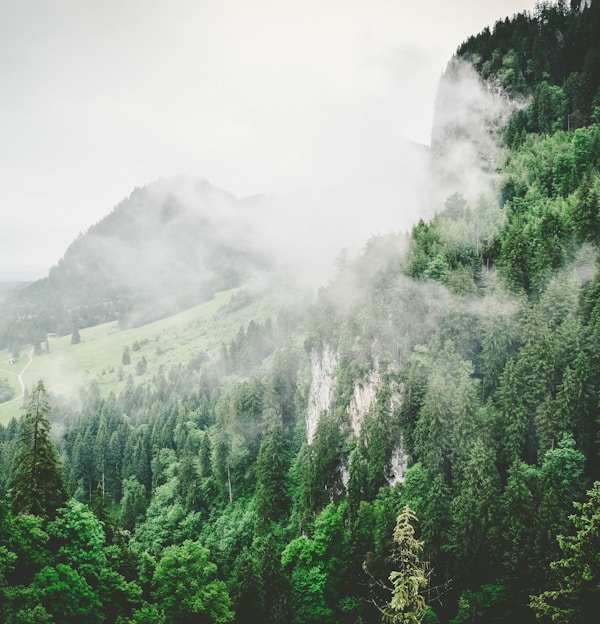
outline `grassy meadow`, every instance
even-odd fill
[[[135,328],[120,330],[116,321],[80,330],[81,343],[71,345],[71,335],[48,339],[48,353],[44,342],[41,355],[32,355],[30,347],[22,350],[17,361],[9,366],[5,363],[11,356],[7,350],[0,350],[0,376],[13,385],[16,397],[22,393],[17,376],[28,363],[31,352],[32,360],[22,374],[24,384],[29,390],[38,380],[43,379],[48,393],[76,397],[80,387],[96,379],[102,393],[122,390],[130,374],[141,381],[146,377],[151,377],[162,366],[167,370],[173,365],[180,363],[185,364],[199,353],[214,354],[251,320],[263,322],[274,309],[272,297],[262,295],[254,298],[242,306],[228,306],[235,296],[235,289],[219,293],[211,300],[173,316]],[[0,405],[0,423],[5,423],[22,413],[23,398]],[[146,372],[138,378],[136,366],[143,356],[147,364]],[[130,364],[125,366],[121,360],[127,347],[130,354]]]

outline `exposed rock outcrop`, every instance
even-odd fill
[[[370,409],[375,403],[378,389],[381,383],[381,377],[378,371],[372,371],[365,382],[357,382],[354,388],[354,391],[347,409],[349,417],[350,424],[355,436],[359,435],[364,420]]]
[[[331,410],[335,387],[335,372],[339,359],[337,352],[326,344],[320,352],[313,348],[310,355],[311,371],[311,383],[309,391],[306,419],[307,444],[312,444],[321,414]],[[352,434],[356,437],[360,435],[363,424],[368,415],[376,404],[378,391],[383,380],[377,364],[364,380],[356,382],[350,401],[346,409]],[[407,467],[408,457],[400,441],[392,453],[386,473],[386,478],[391,485],[401,482]],[[392,383],[390,388],[391,392],[389,409],[393,411],[399,409],[402,398],[402,384]],[[341,466],[343,484],[347,485],[347,466]]]
[[[390,486],[393,486],[398,483],[402,483],[404,481],[404,477],[408,464],[408,456],[401,445],[398,445],[394,450],[390,459],[389,470],[386,478]]]
[[[325,345],[321,353],[314,349],[310,353],[311,371],[311,383],[309,391],[306,421],[307,440],[308,444],[312,444],[321,413],[330,409],[332,404],[334,388],[334,382],[333,373],[338,362],[338,358],[337,354],[329,345]]]

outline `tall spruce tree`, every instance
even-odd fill
[[[414,525],[417,521],[417,517],[407,504],[398,517],[393,537],[395,545],[392,561],[399,569],[391,572],[389,579],[393,584],[391,601],[382,609],[382,621],[392,624],[416,624],[422,620],[426,606],[423,592],[427,586],[428,580],[420,560],[420,554],[424,543],[416,539]]]
[[[287,482],[285,477],[288,466],[288,460],[281,425],[276,423],[265,435],[260,447],[256,464],[257,482],[255,497],[257,515],[255,529],[257,535],[263,535],[271,530],[271,522],[276,522],[285,517],[286,511],[289,507],[289,503],[287,491]]]
[[[51,426],[47,417],[50,411],[44,384],[40,379],[32,393],[17,441],[17,447],[12,466],[12,477],[9,487],[10,497],[14,513],[29,513],[52,519],[56,511],[66,500],[65,488],[55,447],[49,435]]]

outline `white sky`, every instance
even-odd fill
[[[347,184],[365,172],[378,172],[378,183],[392,195],[401,192],[402,146],[407,140],[429,144],[436,84],[454,50],[469,36],[500,19],[534,7],[535,0],[428,0],[157,0],[0,0],[0,279],[17,272],[26,277],[40,277],[61,258],[69,243],[110,211],[137,186],[180,173],[201,177],[239,197],[257,193],[281,195],[306,189]]]

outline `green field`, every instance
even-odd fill
[[[162,366],[167,370],[174,364],[185,363],[199,353],[214,354],[238,332],[240,326],[246,326],[252,318],[261,323],[276,309],[272,297],[261,295],[239,309],[228,313],[227,307],[236,291],[232,290],[218,294],[210,301],[170,317],[142,326],[120,331],[116,321],[80,330],[81,343],[72,345],[70,335],[49,339],[49,351],[35,356],[22,375],[25,386],[30,389],[41,378],[52,395],[77,396],[80,387],[96,379],[102,393],[106,394],[112,390],[118,393],[125,385],[130,373],[136,378],[136,364],[144,356],[147,363],[147,370],[140,380],[150,377]],[[23,349],[14,365],[5,363],[11,356],[7,350],[0,351],[0,377],[9,381],[15,389],[15,397],[22,393],[17,376],[28,363],[31,349]],[[0,422],[5,424],[13,417],[18,417],[22,412],[22,398],[0,405]],[[122,365],[122,355],[127,346],[130,351],[131,364]]]

